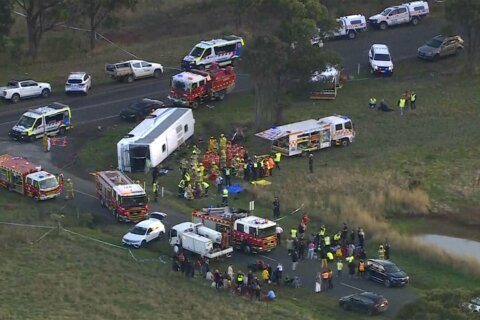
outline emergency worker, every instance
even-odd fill
[[[228,201],[229,193],[227,188],[225,187],[224,186],[222,193],[222,205],[227,206],[228,206]]]
[[[157,202],[158,200],[158,183],[155,181],[152,186],[152,190],[154,195],[154,201]]]
[[[186,183],[185,179],[181,179],[178,185],[178,197],[180,198],[184,197]]]
[[[370,109],[376,109],[376,102],[377,102],[376,98],[372,97],[371,97],[369,101],[369,105]]]
[[[383,246],[384,245],[380,245],[378,251],[378,258],[381,259],[385,259],[385,250]]]
[[[67,178],[66,183],[65,189],[66,191],[65,199],[70,200],[70,199],[74,199],[74,190],[73,183],[70,178]]]
[[[280,170],[280,164],[279,166],[281,159],[281,155],[283,155],[279,152],[276,152],[275,155],[274,159],[275,165],[276,168]]]

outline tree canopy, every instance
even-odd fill
[[[242,0],[235,0],[235,4],[243,11],[238,10],[236,14],[242,14],[241,20],[244,29],[250,36],[245,48],[243,58],[243,65],[252,78],[255,91],[255,128],[259,129],[281,123],[283,119],[282,112],[288,105],[288,100],[292,98],[294,93],[300,93],[307,87],[307,83],[312,73],[317,70],[323,70],[327,62],[335,62],[333,57],[324,50],[310,45],[310,38],[318,33],[317,27],[328,28],[334,25],[334,20],[329,17],[326,7],[321,4],[319,0],[254,0],[248,1],[248,5]]]

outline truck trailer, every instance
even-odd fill
[[[194,134],[194,127],[195,121],[192,110],[187,108],[160,108],[151,113],[146,119],[139,124],[122,139],[117,144],[118,169],[127,172],[140,172],[144,171],[146,165],[153,167],[161,163],[172,153],[188,139]]]

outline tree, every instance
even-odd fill
[[[329,17],[326,8],[317,0],[255,0],[246,7],[241,0],[238,0],[240,6],[245,9],[243,22],[248,32],[255,36],[247,42],[242,60],[245,67],[252,77],[255,93],[255,128],[259,129],[281,123],[283,119],[282,112],[295,92],[304,91],[313,72],[317,70],[323,70],[328,59],[326,52],[310,44],[310,37],[318,33],[317,26],[324,28],[332,27],[334,20]]]
[[[467,70],[473,72],[477,72],[478,62],[478,51],[480,44],[480,1],[476,0],[447,0],[445,4],[445,11],[447,19],[460,27],[466,41],[465,45],[467,56]]]
[[[64,15],[65,11],[65,0],[15,0],[15,2],[25,16],[27,26],[28,40],[28,55],[32,60],[36,60],[41,39],[44,33],[53,29]]]
[[[12,1],[10,0],[0,0],[0,47],[3,43],[5,35],[6,36],[9,34],[10,28],[13,23],[14,20],[12,16]]]
[[[136,0],[82,0],[77,3],[78,6],[80,6],[80,14],[84,15],[88,21],[90,33],[90,49],[93,50],[95,49],[95,44],[96,34],[99,27],[104,23],[106,19],[110,17],[118,10],[122,8],[133,9],[138,1]]]

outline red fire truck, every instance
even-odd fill
[[[45,200],[54,198],[60,195],[63,185],[63,180],[60,184],[56,176],[46,171],[43,171],[41,166],[36,165],[21,157],[16,157],[6,154],[0,156],[0,185],[8,189],[38,200]]]
[[[183,72],[173,76],[171,80],[171,87],[169,91],[168,99],[176,105],[187,106],[196,109],[202,103],[206,101],[221,100],[234,89],[236,80],[236,74],[232,66],[224,68],[214,67],[208,70],[203,71],[199,70],[192,70]]]
[[[96,186],[96,193],[102,206],[107,207],[113,214],[118,221],[131,222],[129,221],[137,222],[147,218],[148,210],[148,198],[146,193],[142,187],[138,184],[135,184],[130,178],[120,171],[114,170],[108,171],[100,171],[95,174]]]
[[[192,223],[202,223],[204,226],[222,233],[222,239],[225,239],[222,247],[233,246],[235,249],[244,251],[245,253],[258,252],[269,252],[277,246],[276,223],[270,220],[250,215],[250,211],[240,210],[228,207],[220,207],[218,208],[205,208],[201,210],[196,210],[192,212]]]

